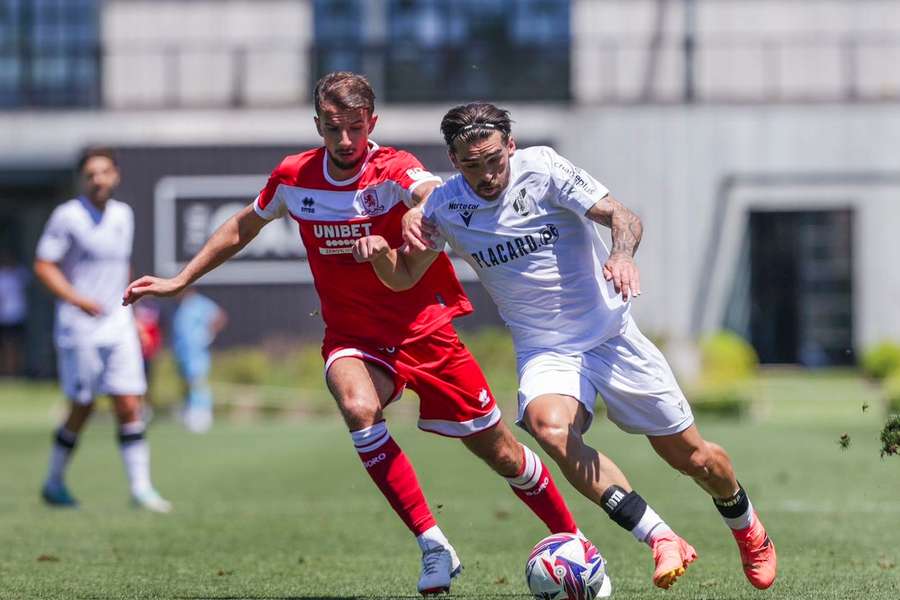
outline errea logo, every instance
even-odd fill
[[[307,213],[310,214],[315,213],[315,207],[314,209],[315,200],[311,197],[307,196],[302,199],[300,211],[303,213]]]
[[[482,408],[486,407],[490,400],[490,394],[486,388],[482,388],[482,389],[479,395],[479,402]]]

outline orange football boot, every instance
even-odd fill
[[[693,547],[673,532],[666,532],[654,538],[651,545],[656,566],[653,578],[654,585],[663,589],[667,589],[673,585],[678,578],[682,576],[690,563],[697,559],[697,554]]]
[[[759,589],[767,589],[772,585],[776,577],[777,565],[776,550],[757,514],[754,512],[752,523],[749,527],[739,530],[731,530],[738,546],[745,575],[752,585]]]

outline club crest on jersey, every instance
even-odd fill
[[[367,189],[362,192],[361,199],[363,211],[364,214],[369,216],[382,213],[385,211],[385,207],[380,203],[375,189]]]
[[[517,214],[521,216],[527,216],[534,211],[534,204],[527,194],[527,189],[523,187],[519,191],[513,203],[513,207]]]
[[[457,212],[467,227],[469,226],[474,210],[478,208],[478,204],[473,203],[455,202],[451,202],[448,206],[449,209]]]

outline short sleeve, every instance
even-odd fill
[[[285,180],[283,168],[282,164],[271,173],[265,186],[259,193],[254,202],[254,211],[262,218],[270,221],[285,214],[286,209],[282,195],[278,193],[278,189],[281,183]]]
[[[446,236],[444,233],[443,224],[438,217],[437,207],[441,202],[440,187],[428,199],[425,204],[423,211],[423,217],[426,221],[435,226],[437,232],[430,237],[434,243],[436,248],[444,248],[447,243]]]
[[[404,191],[404,202],[410,206],[411,195],[414,190],[420,185],[427,182],[435,182],[439,184],[442,182],[441,178],[425,169],[421,162],[411,153],[404,151],[399,151],[392,157],[390,171],[390,178],[398,184]]]
[[[598,201],[608,195],[608,189],[584,170],[576,166],[550,148],[545,148],[544,152],[546,159],[549,163],[551,187],[555,192],[552,197],[556,203],[583,216]]]
[[[45,227],[39,240],[36,251],[36,257],[41,260],[52,262],[58,262],[62,260],[70,249],[72,241],[70,232],[65,221],[65,216],[63,207],[58,207],[52,214]]]

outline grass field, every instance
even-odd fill
[[[72,491],[83,503],[78,511],[51,510],[37,500],[53,427],[60,408],[52,386],[4,383],[0,389],[0,598],[260,598],[414,598],[418,566],[418,548],[364,473],[338,420],[221,422],[206,436],[189,436],[171,422],[157,422],[151,430],[155,479],[160,491],[175,503],[176,513],[164,517],[130,509],[110,417],[100,414],[82,440],[69,476]],[[591,442],[611,455],[629,475],[632,483],[676,529],[694,544],[701,557],[672,591],[664,592],[650,586],[650,554],[563,481],[561,486],[581,526],[608,559],[618,599],[681,598],[716,600],[745,598],[898,600],[900,589],[900,457],[879,459],[877,437],[883,418],[875,391],[850,373],[766,373],[755,386],[756,418],[739,422],[702,421],[701,431],[727,447],[777,546],[781,576],[771,591],[757,592],[744,581],[733,542],[704,493],[652,455],[646,442],[601,422],[588,434]],[[531,546],[546,533],[506,487],[457,442],[417,432],[407,416],[388,413],[393,434],[412,459],[437,518],[467,567],[452,593],[463,598],[527,598],[522,566]],[[851,446],[842,451],[837,440],[846,432]]]

